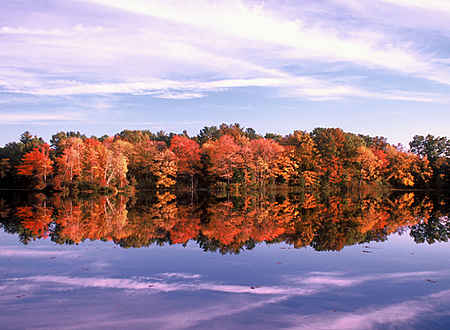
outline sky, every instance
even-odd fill
[[[350,132],[388,137],[388,142],[406,144],[416,135],[450,136],[450,1],[446,0],[213,0],[160,0],[9,0],[1,3],[0,19],[0,145],[16,140],[26,130],[47,140],[58,131],[80,131],[89,136],[113,135],[124,129],[148,129],[152,131],[181,132],[185,130],[194,136],[202,127],[237,122],[262,134],[268,132],[287,134],[297,129],[309,131],[316,127],[339,127]]]

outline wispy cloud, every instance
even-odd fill
[[[442,13],[442,12],[450,14],[450,2],[446,0],[377,0],[382,2],[400,6],[413,8],[417,8],[425,10],[434,10]]]
[[[0,85],[6,92],[42,96],[125,94],[123,95],[147,95],[155,98],[181,100],[200,98],[237,88],[263,87],[277,89],[276,95],[319,101],[359,98],[436,103],[448,102],[445,94],[417,92],[409,89],[401,90],[402,86],[365,87],[373,72],[385,70],[401,77],[409,76],[440,83],[446,85],[450,84],[450,73],[448,67],[436,58],[436,53],[426,51],[412,40],[392,37],[383,30],[376,30],[335,21],[296,7],[293,14],[277,2],[260,3],[241,0],[188,2],[184,1],[104,0],[77,0],[86,5],[98,5],[115,8],[126,13],[121,21],[106,17],[101,21],[82,25],[33,28],[23,25],[0,27],[0,35],[5,46],[0,49],[0,57],[4,66],[0,71]],[[346,70],[365,70],[359,85],[339,82],[347,76]],[[329,67],[336,64],[342,66],[330,76]],[[328,1],[322,4],[325,12]],[[288,69],[299,65],[299,70]],[[53,15],[66,15],[63,11]]]
[[[383,135],[397,142],[407,143],[414,134],[443,135],[449,119],[444,110],[450,99],[450,69],[449,62],[450,24],[447,0],[380,0],[368,1],[346,0],[285,0],[204,0],[194,1],[172,0],[46,0],[25,5],[21,2],[4,3],[0,12],[0,103],[3,109],[2,123],[37,123],[41,128],[35,133],[48,137],[61,128],[60,119],[65,121],[65,129],[80,129],[77,120],[83,121],[83,128],[91,134],[100,135],[125,128],[127,122],[163,122],[175,117],[181,121],[195,119],[203,122],[192,127],[193,132],[206,124],[216,125],[221,121],[241,121],[261,131],[298,129],[296,122],[306,128],[325,125],[338,126],[358,133]],[[14,138],[20,133],[18,125],[8,127],[8,134],[3,136],[2,144]],[[270,118],[275,110],[281,114],[275,119]],[[403,116],[391,116],[394,108]],[[186,128],[180,125],[173,127],[177,132]],[[254,105],[251,110],[241,110],[248,104]],[[384,120],[393,117],[393,122],[387,125]],[[341,116],[342,110],[353,115]]]
[[[406,327],[421,320],[425,315],[429,317],[442,311],[437,311],[439,307],[446,305],[450,302],[450,291],[446,290],[438,293],[425,296],[417,299],[407,300],[403,302],[380,307],[376,306],[361,308],[353,312],[343,313],[330,313],[311,316],[296,316],[292,315],[285,318],[293,325],[287,329],[327,329],[331,330],[336,329],[355,329],[362,330],[377,329],[381,327]],[[444,314],[449,315],[447,310]]]
[[[242,79],[230,79],[210,81],[181,81],[154,79],[140,82],[118,83],[83,83],[72,81],[53,82],[53,86],[45,88],[39,87],[37,83],[23,88],[11,89],[10,92],[41,96],[99,95],[118,94],[141,95],[149,95],[157,98],[170,99],[192,99],[205,97],[210,93],[215,93],[234,88],[253,87],[280,88],[280,97],[300,97],[314,101],[335,100],[349,97],[366,98],[432,103],[450,103],[449,97],[435,93],[418,93],[402,91],[394,91],[380,92],[365,90],[361,88],[330,81],[325,81],[310,77],[293,77],[287,75],[283,77]]]
[[[105,28],[100,26],[96,26],[90,27],[79,24],[70,29],[33,29],[21,27],[16,27],[4,26],[0,27],[0,35],[24,35],[22,36],[30,35],[34,35],[66,37],[76,34],[80,34],[84,33],[89,34],[99,32],[104,32]]]
[[[78,121],[84,118],[79,114],[71,112],[71,113],[0,113],[0,121],[4,124],[11,124],[27,122],[37,122],[60,121]]]
[[[0,251],[0,257],[28,257],[32,258],[37,257],[70,256],[78,255],[71,251],[61,251],[49,250],[27,249],[20,249],[2,248]]]
[[[293,19],[281,15],[279,11],[263,5],[252,5],[244,1],[236,0],[224,2],[214,2],[205,0],[189,3],[182,1],[168,1],[120,0],[114,1],[96,0],[89,1],[121,9],[141,15],[143,14],[153,17],[212,31],[224,38],[232,38],[240,40],[237,44],[242,47],[250,40],[259,43],[258,46],[268,54],[274,54],[279,58],[286,58],[332,62],[342,61],[364,66],[383,68],[437,81],[446,84],[450,84],[450,74],[430,65],[429,60],[434,56],[422,54],[408,43],[399,43],[389,39],[381,32],[367,31],[360,29],[347,31],[335,26],[327,27],[318,19],[314,25],[307,24],[307,20],[300,16]],[[179,15],[180,10],[184,15]]]
[[[443,37],[448,36],[450,25],[448,18],[450,12],[448,0],[377,0],[368,2],[364,2],[356,0],[327,0],[339,6],[337,10],[345,12],[349,10],[357,25],[371,26],[374,30],[383,26],[386,34],[391,35],[396,35],[401,38],[407,36],[411,45],[415,45],[414,49],[430,48],[430,43],[417,42],[415,35],[431,32],[430,36],[435,35],[438,31]],[[429,54],[432,58],[440,51]],[[439,48],[439,45],[434,45],[433,48]],[[399,33],[399,29],[406,29]]]

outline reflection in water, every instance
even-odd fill
[[[448,244],[415,244],[424,242],[435,243],[447,241],[450,224],[446,199],[412,192],[387,194],[371,192],[343,195],[290,192],[242,196],[199,195],[192,201],[191,196],[162,192],[156,195],[68,198],[61,195],[11,196],[0,200],[0,227],[11,235],[0,233],[0,324],[3,329],[292,329],[449,329],[450,276]],[[194,246],[222,253],[204,253]],[[357,243],[380,242],[351,247]],[[322,253],[337,249],[340,253]],[[136,249],[145,245],[155,248]],[[59,317],[48,317],[50,311]],[[116,246],[137,248],[120,249]]]
[[[224,196],[204,196],[195,202],[168,192],[163,192],[155,195],[129,198],[123,195],[113,196],[99,196],[88,198],[65,198],[61,195],[46,196],[42,194],[31,197],[26,204],[1,200],[0,222],[6,232],[17,233],[23,243],[47,237],[59,244],[77,244],[87,240],[112,241],[122,247],[141,247],[156,244],[185,244],[189,241],[193,241],[206,251],[218,251],[222,253],[238,253],[243,249],[250,249],[260,242],[273,243],[284,242],[296,248],[310,246],[319,251],[341,250],[344,246],[373,241],[383,241],[392,233],[410,228],[410,234],[416,243],[447,241],[450,231],[446,200],[410,192],[387,195],[378,193],[335,195],[300,193],[280,193],[264,195]]]
[[[315,307],[315,313],[308,313],[307,309],[287,308],[308,303],[314,306],[316,296],[320,300],[344,289],[351,292],[350,297],[358,301],[357,292],[363,291],[364,286],[372,284],[381,287],[390,281],[395,281],[398,287],[416,285],[426,277],[437,279],[448,277],[448,272],[438,272],[388,273],[365,276],[353,276],[346,274],[324,273],[308,273],[304,276],[281,279],[277,285],[251,287],[243,285],[222,284],[204,279],[200,274],[165,273],[146,278],[125,279],[121,278],[76,276],[45,275],[11,278],[7,280],[0,302],[12,302],[18,296],[41,296],[42,300],[31,299],[25,302],[37,311],[47,308],[51,310],[59,310],[60,301],[73,308],[62,309],[63,316],[50,321],[37,318],[33,323],[36,328],[81,329],[99,329],[122,328],[145,329],[153,328],[164,329],[204,329],[217,328],[236,329],[242,327],[256,329],[350,329],[423,328],[419,321],[425,321],[428,326],[433,319],[446,319],[450,313],[445,308],[450,302],[450,290],[443,290],[394,302],[377,305],[378,301],[366,301],[367,307],[355,305],[348,300],[346,306],[326,301],[320,303],[328,309]],[[105,307],[112,303],[108,300],[117,299],[123,304],[121,310],[111,314]],[[5,313],[6,324],[23,324],[24,320],[16,315]],[[171,295],[183,298],[189,297],[191,305],[183,303],[181,299],[170,301],[165,300]],[[202,292],[213,296],[218,300],[210,301]],[[52,295],[59,296],[56,300],[49,299]],[[77,320],[77,314],[87,316]],[[282,313],[276,308],[284,305]],[[70,300],[61,298],[70,294]],[[136,309],[131,313],[130,307]],[[31,313],[29,308],[25,313]],[[152,308],[149,314],[147,309]]]

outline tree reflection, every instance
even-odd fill
[[[448,216],[444,217],[438,218],[431,218],[427,221],[423,221],[411,227],[410,235],[411,235],[416,243],[422,243],[426,242],[430,244],[437,242],[447,242],[450,235],[450,220]]]
[[[82,198],[66,198],[58,194],[47,197],[42,194],[29,198],[26,203],[20,204],[17,199],[12,202],[0,198],[1,211],[0,215],[1,225],[5,231],[18,234],[22,243],[49,237],[58,244],[78,244],[86,240],[112,241],[123,248],[170,244],[186,244],[191,241],[206,251],[216,251],[222,253],[238,253],[244,249],[251,249],[259,243],[275,243],[284,242],[296,248],[309,246],[319,251],[338,251],[349,245],[386,240],[390,234],[410,229],[410,234],[416,243],[447,241],[450,233],[450,222],[448,218],[447,200],[424,195],[418,195],[412,192],[391,194],[386,194],[368,191],[364,193],[339,195],[330,193],[280,192],[272,194],[255,194],[232,196],[205,196],[194,203],[170,192],[163,192],[155,195],[132,198],[123,195]]]

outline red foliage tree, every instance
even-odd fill
[[[43,189],[47,186],[48,178],[53,172],[53,162],[49,156],[49,144],[43,144],[36,147],[31,151],[25,154],[22,159],[22,163],[17,166],[17,171],[19,175],[30,176],[34,178],[37,182],[35,188],[39,189]]]
[[[177,156],[177,161],[178,173],[190,176],[191,180],[191,187],[193,190],[193,185],[194,177],[200,164],[200,147],[198,143],[189,138],[185,136],[176,136],[172,138],[171,143],[170,150]]]
[[[240,147],[235,141],[233,137],[229,135],[224,135],[216,141],[209,142],[204,144],[203,147],[209,156],[210,157],[211,165],[210,171],[219,177],[226,179],[229,185],[234,174],[234,169],[238,168],[242,164],[242,159],[240,155]]]

